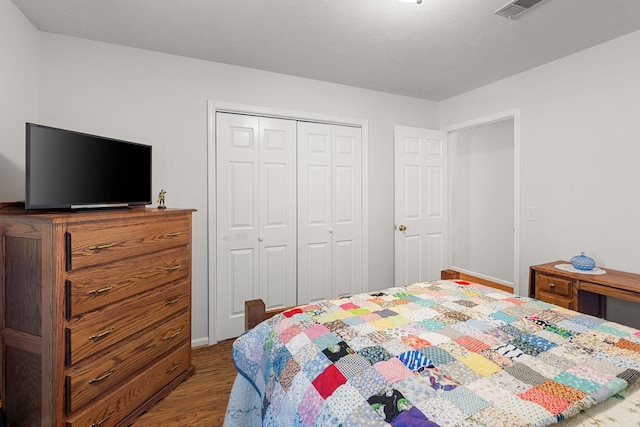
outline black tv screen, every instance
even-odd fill
[[[138,205],[151,204],[152,146],[108,138],[29,123],[26,123],[26,209],[72,209],[122,207]]]

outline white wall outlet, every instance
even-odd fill
[[[527,206],[526,209],[526,220],[531,221],[536,221],[536,207],[532,206]]]

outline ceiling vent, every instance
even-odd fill
[[[494,12],[494,14],[506,17],[510,19],[514,19],[518,17],[536,5],[545,0],[514,0]]]

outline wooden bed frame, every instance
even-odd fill
[[[263,321],[275,315],[294,307],[285,307],[266,311],[264,302],[260,299],[245,301],[245,330],[251,329]],[[485,279],[463,273],[453,270],[448,269],[441,271],[441,279],[446,280],[462,280],[476,283],[513,293],[513,288],[508,286]]]

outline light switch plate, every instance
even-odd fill
[[[536,221],[536,208],[532,206],[527,206],[526,209],[526,220],[531,221]]]

